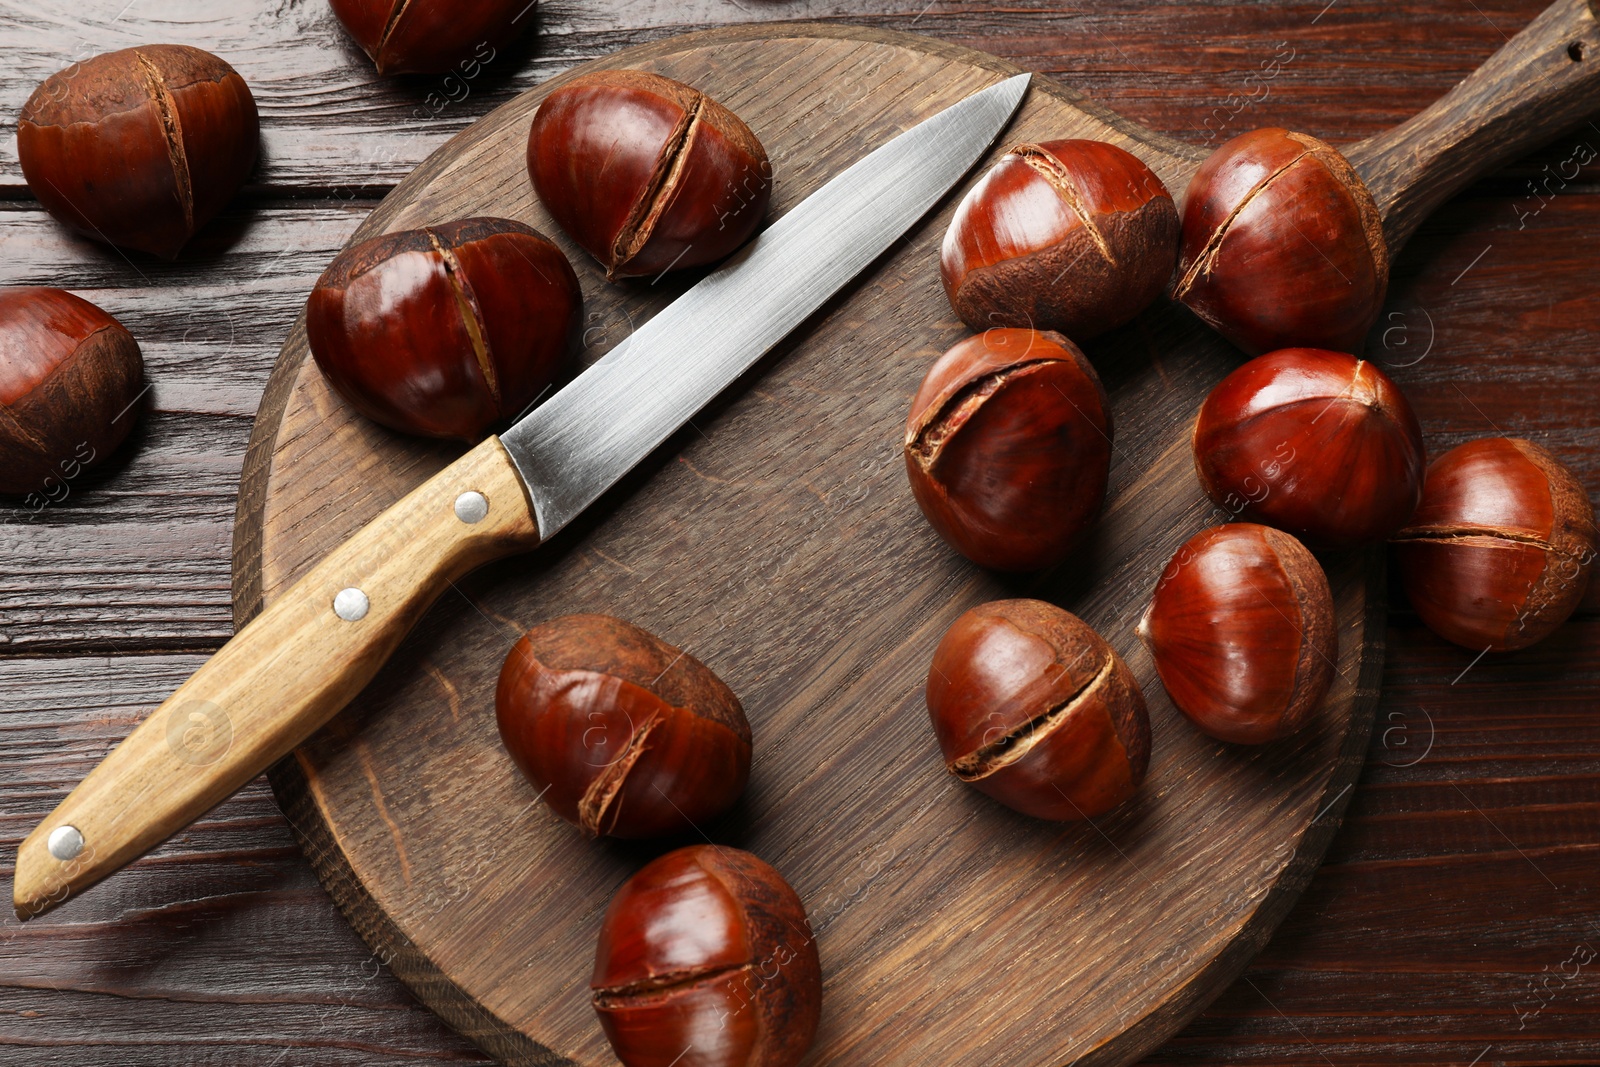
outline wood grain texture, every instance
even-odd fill
[[[175,1064],[336,1065],[481,1062],[482,1056],[405,993],[383,960],[365,947],[326,899],[262,777],[139,864],[135,885],[111,883],[117,891],[75,898],[61,910],[24,925],[7,913],[0,933],[0,1064],[62,1067],[94,1060],[137,1067],[171,1067]],[[0,689],[11,702],[0,724],[7,764],[0,778],[0,834],[7,842],[0,874],[9,879],[15,845],[49,805],[87,772],[159,702],[206,661],[203,654],[0,659]],[[214,944],[216,952],[193,951],[200,940]]]
[[[71,240],[26,201],[0,205],[0,270],[7,281],[68,285],[125,317],[158,360],[148,432],[115,472],[29,522],[9,501],[0,513],[0,657],[0,688],[0,877],[23,835],[107,749],[204,659],[140,653],[157,648],[214,648],[230,634],[227,555],[235,482],[258,392],[306,291],[364,214],[389,185],[470,121],[567,64],[703,23],[757,19],[800,6],[755,0],[690,7],[598,0],[540,6],[550,34],[428,124],[409,116],[436,87],[377,82],[361,55],[345,53],[319,3],[132,5],[116,0],[0,8],[0,40],[20,45],[19,26],[41,27],[0,75],[11,115],[37,79],[80,49],[179,38],[205,45],[214,25],[228,22],[281,83],[309,86],[276,110],[265,135],[276,165],[298,184],[250,189],[226,224],[198,236],[211,255],[140,273],[105,249]],[[1566,939],[1593,918],[1591,843],[1600,833],[1595,702],[1600,623],[1582,618],[1534,650],[1480,661],[1432,636],[1393,598],[1383,692],[1365,770],[1327,864],[1245,977],[1150,1060],[1164,1064],[1491,1063],[1593,1065],[1600,1042],[1600,982],[1551,979],[1572,949]],[[223,1064],[233,1067],[482,1063],[483,1056],[414,1002],[333,908],[292,845],[263,782],[113,882],[22,929],[0,916],[0,1064],[34,1067]],[[1341,143],[1395,125],[1439,97],[1545,6],[1542,0],[1478,0],[1472,5],[1364,0],[1279,4],[1229,0],[1153,6],[1132,0],[1028,9],[975,3],[872,3],[854,5],[845,19],[931,33],[1045,71],[1150,126],[1204,148],[1212,131],[1285,124]],[[1531,154],[1444,208],[1415,235],[1396,267],[1385,364],[1421,411],[1431,454],[1500,426],[1552,447],[1600,498],[1600,337],[1592,236],[1600,224],[1591,163],[1575,181],[1555,172],[1600,135],[1586,129]],[[1405,741],[1427,736],[1426,710],[1453,742],[1410,767]],[[1548,886],[1484,818],[1502,825],[1562,887]],[[240,324],[236,343],[200,319],[195,312],[222,308]],[[1257,73],[1284,41],[1295,51],[1282,75],[1264,82]],[[1528,984],[1543,980],[1553,990],[1532,1001]]]
[[[1600,0],[1558,0],[1449,94],[1404,123],[1353,146],[1349,158],[1367,184],[1385,217],[1384,231],[1392,250],[1400,247],[1428,213],[1486,171],[1592,118],[1600,83],[1600,23],[1596,17]],[[1566,181],[1580,173],[1574,164]]]
[[[228,553],[234,497],[255,409],[271,365],[314,280],[371,208],[366,202],[328,201],[299,205],[280,199],[234,210],[201,235],[195,255],[160,269],[131,262],[109,248],[73,237],[38,211],[17,203],[0,206],[5,252],[0,258],[0,284],[62,286],[105,308],[133,331],[142,348],[150,390],[131,438],[102,471],[90,471],[50,501],[0,500],[0,654],[114,652],[161,648],[215,648],[231,635]]]
[[[397,975],[450,1023],[510,1064],[610,1063],[585,988],[600,910],[648,849],[596,846],[548,815],[498,745],[488,697],[508,645],[529,623],[574,610],[618,613],[703,657],[742,695],[758,740],[753,787],[717,840],[749,848],[781,868],[810,906],[824,963],[827,1006],[815,1063],[1131,1062],[1179,1026],[1242,968],[1301,889],[1335,828],[1365,742],[1382,653],[1374,556],[1329,558],[1341,646],[1337,682],[1305,736],[1258,752],[1228,751],[1180,724],[1131,629],[1145,598],[1181,541],[1214,518],[1190,471],[1189,422],[1204,392],[1239,361],[1235,352],[1170,305],[1092,347],[1119,425],[1107,515],[1085,553],[1048,576],[1006,581],[971,567],[938,542],[911,503],[897,452],[904,410],[929,360],[962,335],[937,284],[937,248],[958,193],[735,389],[536,558],[490,569],[431,617],[350,713],[279,769],[274,781],[328,888],[375,951],[392,953]],[[1153,772],[1139,800],[1095,825],[1068,827],[1025,820],[958,787],[934,757],[920,693],[933,643],[963,609],[1021,589],[1063,603],[1107,636],[1140,676],[1157,721]],[[692,82],[739,113],[766,144],[776,170],[775,215],[879,142],[1012,71],[992,59],[912,37],[803,24],[775,38],[767,28],[719,31],[642,47],[614,59]],[[449,453],[372,429],[331,394],[295,332],[275,373],[246,465],[238,544],[242,611],[258,587],[270,610],[287,582]],[[499,213],[557,234],[526,182],[521,150],[536,103],[562,79],[491,114],[405,181],[357,234]],[[1041,82],[1002,142],[1080,135],[1124,143],[1177,189],[1197,161],[1193,151]],[[593,322],[640,321],[683,282],[611,288],[572,245]]]
[[[1296,0],[1280,3],[1198,0],[1152,8],[1135,0],[1073,5],[1004,6],[976,0],[879,0],[860,6],[828,0],[651,0],[542,0],[533,11],[534,31],[515,40],[486,42],[497,58],[473,75],[380,78],[323,2],[284,0],[255,5],[196,0],[134,0],[83,0],[70,6],[44,2],[0,9],[10,62],[0,76],[0,115],[15,116],[38,83],[73,60],[156,40],[204,47],[226,58],[250,84],[262,114],[263,146],[253,188],[314,194],[381,195],[472,120],[578,62],[661,38],[730,23],[818,19],[922,33],[1001,55],[1139,119],[1149,128],[1201,144],[1284,117],[1305,132],[1339,143],[1377,133],[1407,119],[1442,95],[1546,7],[1544,0],[1483,0],[1463,5],[1379,0]],[[25,195],[12,137],[0,137],[0,197]],[[1519,176],[1534,175],[1558,153],[1541,153],[1517,166]],[[1264,79],[1262,65],[1280,53],[1290,58],[1280,74]]]

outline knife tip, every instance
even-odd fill
[[[989,87],[984,93],[989,96],[1002,102],[1002,106],[1008,115],[1013,114],[1020,105],[1030,86],[1033,76],[1032,72],[1025,72],[1007,78]]]

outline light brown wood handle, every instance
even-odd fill
[[[1385,219],[1385,235],[1392,253],[1397,252],[1426,216],[1466,185],[1558,136],[1600,111],[1600,0],[1557,0],[1466,79],[1427,109],[1395,128],[1351,146],[1346,155],[1371,190]],[[1594,148],[1579,164],[1591,161],[1600,145],[1600,128],[1586,142]],[[1564,180],[1577,176],[1575,166]]]
[[[199,817],[286,754],[340,710],[370,680],[431,603],[457,578],[484,562],[535,546],[540,538],[525,489],[499,439],[491,437],[377,517],[300,579],[243,629],[105,758],[20,845],[14,879],[14,907],[20,919],[38,915],[139,857]]]

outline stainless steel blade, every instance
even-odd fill
[[[551,537],[666,439],[915,224],[970,169],[1009,122],[1025,94],[1031,76],[1019,75],[976,93],[900,135],[842,172],[764,231],[726,265],[700,282],[601,360],[500,436],[532,496],[541,537]]]

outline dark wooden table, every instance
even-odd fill
[[[265,154],[251,185],[174,265],[134,259],[66,235],[28,197],[9,134],[0,141],[0,283],[61,285],[105,306],[140,338],[152,386],[149,413],[117,460],[41,511],[0,501],[0,877],[8,886],[17,842],[103,754],[230,635],[229,558],[235,491],[251,420],[273,359],[315,277],[383,193],[448,137],[511,96],[571,65],[627,45],[717,24],[813,17],[918,31],[994,52],[1054,77],[1157,129],[1199,144],[1261,125],[1282,124],[1342,143],[1398,122],[1445,91],[1542,9],[1542,0],[1093,3],[1050,5],[874,0],[857,11],[823,0],[565,0],[538,5],[536,35],[498,47],[499,58],[474,80],[379,80],[320,0],[13,0],[0,6],[0,111],[9,126],[34,84],[71,60],[140,43],[189,42],[222,54],[248,79],[261,108]],[[1339,837],[1303,899],[1244,977],[1148,1062],[1152,1064],[1598,1064],[1600,1049],[1600,596],[1553,638],[1521,654],[1478,658],[1426,632],[1395,591],[1382,700],[1367,765]],[[302,859],[264,781],[257,781],[183,835],[92,893],[29,925],[0,919],[0,1065],[331,1065],[482,1062],[483,1056],[416,1003],[346,926]],[[1567,160],[1596,158],[1600,125],[1589,125],[1448,203],[1399,259],[1375,355],[1403,385],[1426,425],[1430,453],[1495,432],[1534,439],[1557,453],[1600,497],[1600,162],[1573,174]]]

